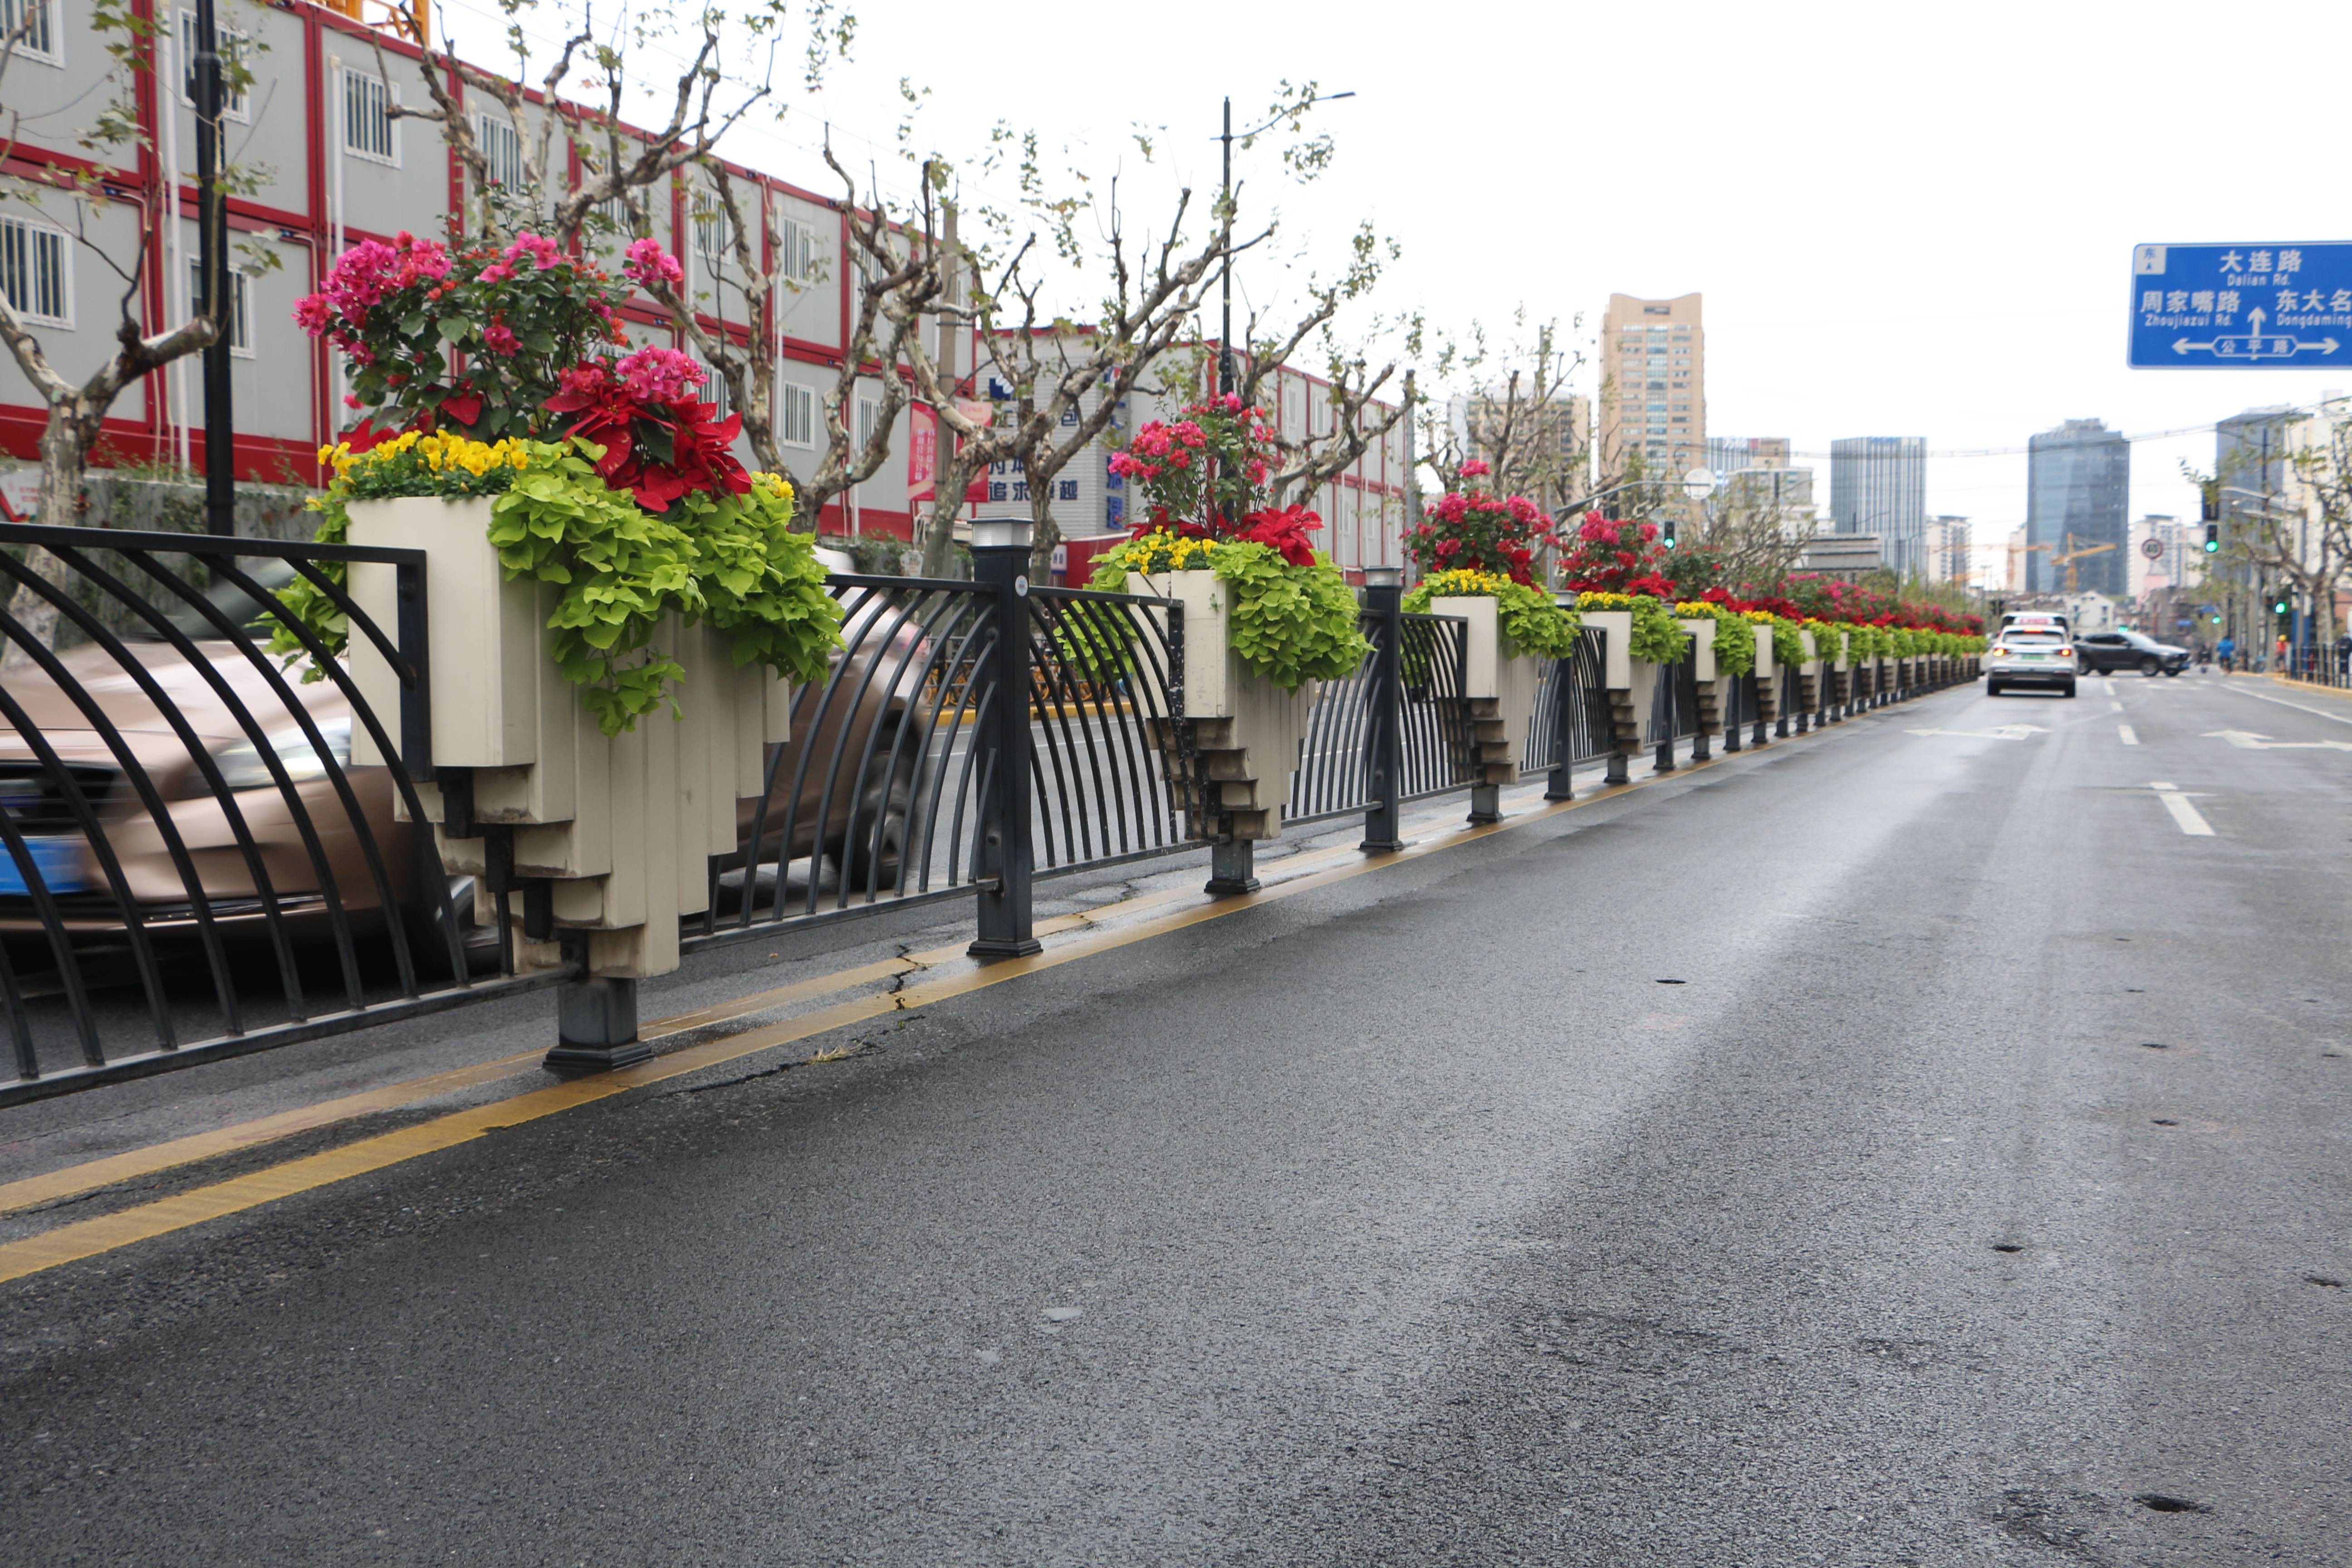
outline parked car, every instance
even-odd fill
[[[2134,668],[2148,678],[2158,675],[2179,676],[2192,659],[2189,649],[2162,643],[2134,630],[2119,629],[2089,634],[2074,640],[2078,659],[2084,670],[2101,673]]]
[[[163,693],[188,736],[102,646],[88,642],[58,655],[63,683],[34,669],[11,672],[7,690],[58,763],[53,769],[15,725],[0,721],[0,802],[73,941],[103,943],[122,937],[123,918],[60,773],[74,780],[116,858],[142,927],[156,937],[194,934],[194,902],[152,814],[83,704],[110,722],[177,830],[205,906],[224,935],[260,938],[267,932],[264,900],[221,799],[196,760],[206,754],[246,824],[282,920],[307,939],[330,932],[329,888],[357,931],[383,930],[383,900],[365,853],[363,835],[373,839],[391,899],[420,949],[438,945],[417,936],[441,918],[420,893],[420,867],[411,827],[395,817],[393,778],[383,766],[349,767],[352,711],[335,683],[287,680],[329,755],[345,772],[357,816],[343,805],[319,752],[253,658],[199,610],[184,605],[166,617],[196,648],[200,668],[150,626],[118,632],[128,655]],[[908,815],[926,778],[924,752],[901,727],[925,681],[927,648],[914,622],[876,599],[851,616],[851,649],[836,656],[830,690],[806,692],[793,742],[773,749],[761,856],[796,858],[824,851],[858,888],[894,880]],[[44,932],[23,868],[0,842],[0,933],[15,950],[40,945]],[[249,711],[290,781],[299,811],[293,810],[233,710],[232,697]],[[261,607],[231,584],[208,595],[232,625],[262,620]],[[290,566],[248,561],[248,574],[272,591],[292,579]],[[471,910],[470,879],[459,880],[460,919]],[[747,836],[760,802],[739,805]]]
[[[2079,666],[2074,644],[2059,630],[2038,627],[2012,626],[2003,629],[1988,650],[1985,661],[1988,696],[1997,696],[2019,688],[2053,689],[2068,699],[2075,696]]]

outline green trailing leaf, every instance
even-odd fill
[[[605,734],[618,734],[662,706],[678,710],[673,689],[686,678],[682,666],[652,641],[664,617],[674,613],[688,626],[706,622],[727,637],[737,667],[758,663],[797,683],[821,682],[840,640],[840,613],[810,537],[792,532],[793,496],[782,480],[760,475],[744,497],[689,491],[662,515],[646,512],[629,491],[612,491],[595,471],[592,444],[520,443],[524,466],[491,465],[484,468],[399,467],[403,453],[382,462],[356,462],[313,506],[322,513],[320,542],[347,542],[350,500],[398,495],[494,496],[487,536],[509,581],[531,580],[559,588],[549,620],[552,656]],[[348,627],[323,591],[299,581],[278,595],[285,619],[301,623],[336,654],[347,644]],[[270,649],[294,659],[305,651],[290,627],[282,625],[273,634]],[[340,584],[345,578],[339,563],[328,573]]]
[[[1295,689],[1308,679],[1339,679],[1355,672],[1370,647],[1358,627],[1360,607],[1342,574],[1319,552],[1311,566],[1293,566],[1269,545],[1240,541],[1183,540],[1181,558],[1170,560],[1164,534],[1129,542],[1099,556],[1089,586],[1102,591],[1125,592],[1128,573],[1207,568],[1232,590],[1228,643],[1251,671],[1285,689]]]
[[[1518,656],[1565,659],[1575,652],[1581,617],[1556,604],[1550,595],[1496,573],[1452,569],[1431,574],[1404,597],[1402,607],[1407,613],[1428,614],[1434,600],[1441,597],[1483,596],[1496,599],[1498,635],[1509,652]]]

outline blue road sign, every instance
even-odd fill
[[[2274,244],[2135,246],[2133,255],[2129,364],[2135,368],[2331,368],[2352,366],[2352,243],[2291,243]]]

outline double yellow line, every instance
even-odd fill
[[[782,1021],[682,1048],[633,1068],[550,1085],[112,1213],[68,1224],[0,1247],[0,1282],[13,1280],[460,1145],[478,1137],[859,1023],[940,1002],[1413,860],[1716,765],[1717,758],[1569,801],[1544,804],[1495,824],[1441,831],[1393,854],[1372,856],[1345,847],[1294,858],[1270,869],[1287,876],[1253,894],[1206,900],[1157,918],[1078,935],[1032,957],[978,964],[893,991],[851,998]],[[540,1054],[533,1051],[342,1098],[0,1185],[0,1214],[53,1202],[373,1112],[396,1109],[523,1071]],[[967,962],[961,943],[814,978],[649,1024],[645,1037],[659,1038],[789,1004]],[[1202,898],[1180,888],[1040,923],[1040,937],[1086,931],[1159,903]]]

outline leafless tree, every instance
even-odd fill
[[[1111,282],[1097,313],[1084,324],[1053,311],[1047,289],[1063,284],[1043,250],[1066,258],[1049,221],[1043,247],[1034,233],[992,268],[970,251],[942,258],[966,280],[929,309],[949,333],[973,345],[971,380],[948,374],[919,331],[902,337],[913,385],[955,440],[940,456],[938,489],[923,530],[924,572],[935,575],[949,569],[954,524],[971,479],[999,462],[1023,466],[1040,560],[1060,538],[1051,510],[1051,481],[1101,433],[1141,375],[1176,341],[1199,309],[1203,283],[1226,255],[1257,241],[1235,242],[1229,215],[1197,242],[1184,234],[1192,194],[1181,192],[1164,236],[1130,254],[1114,190],[1101,252]],[[971,386],[993,380],[1011,393],[992,408],[971,395]],[[871,226],[857,232],[862,248],[887,238],[888,230]],[[907,310],[907,302],[887,300],[885,310]],[[876,255],[877,269],[889,268],[893,257]]]
[[[511,77],[487,71],[435,45],[416,18],[395,7],[389,25],[420,49],[415,64],[430,106],[392,106],[391,115],[431,123],[467,173],[467,221],[474,231],[503,239],[528,226],[568,243],[588,231],[614,226],[613,204],[668,181],[680,169],[714,163],[718,142],[761,104],[772,100],[787,8],[785,0],[751,0],[737,14],[718,4],[690,8],[663,0],[648,0],[627,14],[626,24],[600,36],[589,0],[580,0],[573,23],[533,93],[523,81],[531,54],[524,22],[541,10],[541,0],[499,0],[514,59]],[[646,53],[650,40],[673,35],[699,39],[671,87],[667,123],[650,133],[627,132],[622,114],[632,55]],[[812,0],[804,14],[806,79],[812,89],[853,40],[856,19],[827,0]],[[520,149],[520,167],[495,167],[481,132],[495,119]],[[498,108],[478,125],[467,110],[471,93]],[[553,0],[559,18],[574,15],[573,0]],[[599,106],[563,95],[572,89],[602,98]],[[377,60],[387,82],[394,73],[378,42]],[[574,156],[584,173],[575,184],[569,170]],[[752,71],[739,71],[738,59],[752,61]]]
[[[1498,345],[1482,323],[1473,321],[1461,340],[1441,339],[1431,373],[1447,396],[1430,405],[1421,417],[1427,462],[1449,489],[1462,486],[1461,465],[1475,458],[1490,468],[1478,488],[1528,496],[1556,515],[1595,489],[1589,464],[1590,433],[1583,427],[1582,405],[1568,395],[1571,378],[1585,362],[1571,342],[1582,317],[1572,318],[1565,333],[1556,320],[1530,326],[1523,307],[1514,314],[1511,331]]]

